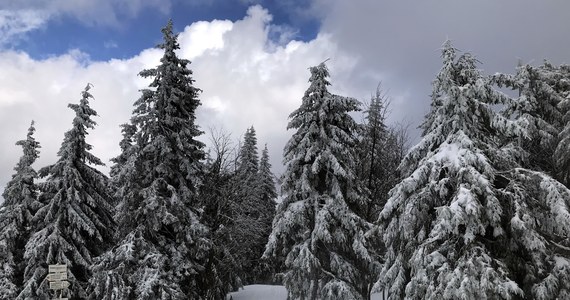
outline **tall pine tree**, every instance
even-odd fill
[[[237,194],[235,206],[235,216],[234,223],[232,227],[232,235],[236,243],[236,257],[241,261],[241,278],[246,285],[250,284],[257,283],[257,279],[260,275],[260,258],[263,253],[264,247],[267,241],[267,232],[263,230],[265,229],[262,217],[264,208],[261,198],[260,191],[260,184],[258,176],[259,166],[259,161],[256,132],[253,126],[246,131],[242,145],[239,154],[237,164],[236,173],[233,179],[234,183],[237,188]]]
[[[261,197],[261,200],[267,208],[267,212],[272,215],[270,219],[272,220],[275,209],[277,194],[276,188],[275,186],[274,175],[271,170],[271,164],[269,160],[269,156],[268,149],[266,144],[263,150],[259,165],[259,181]]]
[[[260,221],[262,241],[262,254],[268,241],[268,238],[272,230],[272,223],[275,216],[276,210],[277,193],[275,183],[275,177],[271,170],[271,167],[267,145],[267,143],[262,151],[262,154],[260,160],[258,173],[260,205]],[[261,260],[257,270],[254,271],[258,273],[257,280],[260,283],[272,283],[276,281],[275,275],[282,268],[283,262],[282,258],[267,260],[269,259],[263,259]]]
[[[58,153],[59,159],[55,164],[42,168],[39,173],[47,180],[39,184],[42,194],[40,199],[42,206],[34,216],[35,223],[33,233],[26,245],[25,258],[27,262],[23,288],[17,299],[49,299],[48,283],[45,279],[49,264],[68,264],[68,277],[71,284],[69,288],[69,299],[83,299],[87,298],[88,281],[91,276],[90,268],[94,257],[104,252],[111,243],[115,227],[113,219],[112,197],[107,177],[91,165],[102,166],[102,161],[89,152],[92,146],[86,142],[87,129],[93,129],[96,124],[90,117],[98,115],[89,105],[89,101],[92,97],[89,92],[90,84],[84,90],[79,104],[68,104],[75,113],[72,129],[66,132],[64,140]]]
[[[502,250],[507,253],[505,262],[511,269],[512,276],[522,289],[527,299],[564,299],[570,297],[570,258],[568,233],[570,232],[570,192],[567,188],[570,171],[567,169],[569,158],[568,152],[569,128],[568,108],[570,89],[570,68],[566,66],[555,67],[547,62],[538,67],[527,65],[519,66],[516,75],[495,74],[492,78],[496,82],[519,91],[517,99],[505,107],[505,116],[518,119],[527,134],[517,135],[515,140],[521,150],[519,154],[514,156],[522,168],[515,168],[502,175],[509,179],[509,183],[504,190],[505,202],[510,204],[511,218],[507,233],[515,240]]]
[[[180,48],[170,20],[163,30],[163,43],[157,46],[165,52],[157,68],[140,71],[140,76],[153,79],[148,89],[142,90],[142,96],[136,102],[131,122],[137,131],[132,135],[133,145],[126,148],[128,152],[123,161],[128,161],[118,173],[122,178],[118,181],[122,198],[118,208],[117,219],[120,224],[119,241],[116,247],[99,259],[94,269],[97,274],[92,281],[94,288],[92,297],[96,299],[198,299],[204,296],[211,287],[199,285],[199,278],[204,269],[211,244],[207,229],[200,221],[199,204],[196,193],[203,167],[201,161],[204,157],[203,144],[195,139],[202,133],[195,123],[195,110],[200,104],[198,96],[200,90],[193,86],[192,72],[187,67],[190,62],[177,56],[176,50]]]
[[[559,141],[559,135],[565,124],[563,117],[565,113],[561,108],[569,89],[570,83],[565,83],[570,77],[565,79],[562,70],[553,66],[546,62],[543,66],[535,67],[527,64],[519,66],[515,75],[505,74],[496,74],[491,77],[500,87],[505,86],[519,93],[515,101],[508,102],[503,111],[504,115],[510,118],[524,120],[521,124],[530,137],[521,139],[521,147],[525,150],[521,165],[526,168],[546,173],[555,177],[559,172],[554,154]]]
[[[377,288],[388,290],[391,298],[436,299],[551,299],[567,295],[564,278],[568,278],[567,257],[563,250],[567,242],[563,237],[570,231],[570,215],[568,211],[569,192],[564,186],[542,173],[519,168],[521,150],[517,143],[518,139],[530,137],[524,126],[525,119],[510,120],[493,110],[493,105],[502,104],[508,106],[511,99],[493,89],[491,83],[476,69],[477,61],[469,54],[458,55],[456,49],[447,41],[443,48],[443,66],[434,83],[431,110],[423,124],[423,139],[406,156],[400,167],[406,178],[393,189],[379,220],[387,250],[386,259]]]
[[[273,228],[264,256],[286,256],[284,282],[291,299],[367,299],[369,295],[369,282],[363,279],[374,272],[375,263],[367,251],[364,233],[371,225],[359,215],[367,204],[358,187],[354,169],[357,124],[348,113],[358,109],[358,103],[355,99],[331,94],[328,90],[328,68],[323,63],[316,67],[311,67],[310,86],[305,93],[300,108],[291,113],[288,128],[297,129],[285,147],[284,156],[286,171],[283,176],[283,201],[279,206],[273,222]]]
[[[23,155],[14,169],[16,172],[8,183],[3,193],[4,201],[0,209],[0,299],[14,299],[18,294],[23,283],[24,266],[23,251],[26,243],[29,238],[33,223],[32,219],[40,204],[37,200],[38,191],[35,181],[38,176],[32,165],[38,157],[40,145],[33,136],[35,131],[34,122],[32,121],[25,140],[21,140],[15,143],[22,147]]]

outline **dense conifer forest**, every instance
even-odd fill
[[[195,85],[190,61],[179,57],[177,36],[170,21],[162,30],[160,64],[138,73],[151,82],[133,102],[132,117],[121,126],[120,154],[112,160],[109,176],[96,169],[104,163],[92,153],[86,136],[106,119],[89,106],[98,89],[87,82],[78,103],[68,104],[75,115],[53,164],[34,170],[43,142],[34,140],[35,122],[17,144],[23,152],[5,189],[0,210],[0,299],[50,299],[55,295],[47,282],[48,265],[65,264],[70,285],[63,293],[70,299],[125,300],[225,299],[228,293],[250,284],[284,284],[290,299],[370,299],[371,292],[382,291],[388,299],[570,299],[570,65],[553,65],[546,60],[540,65],[520,64],[510,73],[483,74],[474,55],[460,51],[448,40],[441,46],[441,69],[433,78],[430,109],[421,125],[421,140],[411,146],[406,126],[387,123],[390,100],[381,84],[365,104],[353,97],[333,94],[330,89],[334,82],[325,61],[308,67],[308,86],[297,109],[290,113],[287,128],[292,134],[283,151],[284,174],[277,177],[273,173],[266,141],[258,141],[255,124],[243,130],[237,143],[231,133],[213,128],[207,134],[196,120],[196,111],[201,109],[200,88]],[[209,148],[197,138],[206,135],[210,139]]]

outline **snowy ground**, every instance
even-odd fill
[[[230,293],[227,298],[227,300],[231,299],[234,300],[286,300],[287,294],[285,287],[281,286],[273,285],[249,285],[241,289],[237,292]],[[372,294],[371,300],[382,300],[382,294]]]

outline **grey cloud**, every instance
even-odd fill
[[[171,0],[131,0],[127,1],[117,0],[76,0],[72,1],[64,0],[9,0],[0,2],[0,12],[6,12],[20,16],[27,17],[22,19],[25,24],[19,27],[25,28],[29,31],[40,27],[36,24],[44,24],[50,20],[62,16],[72,17],[85,24],[92,26],[112,26],[117,27],[121,25],[124,19],[129,19],[136,16],[143,8],[151,7],[165,14],[170,12],[171,4]]]
[[[428,109],[431,83],[441,64],[439,49],[444,41],[449,37],[460,50],[472,52],[483,64],[479,67],[489,74],[497,72],[513,72],[519,58],[524,62],[540,63],[545,57],[557,64],[570,61],[570,42],[568,38],[570,1],[495,0],[464,1],[450,0],[398,1],[357,0],[353,1],[336,1],[334,5],[328,7],[328,13],[323,22],[322,32],[331,33],[331,39],[337,43],[340,50],[360,59],[355,69],[360,73],[349,79],[352,93],[362,99],[370,96],[380,79],[388,89],[393,99],[391,120],[407,119],[412,121],[414,126],[419,125]],[[324,1],[315,1],[322,6]],[[413,135],[418,136],[417,130]]]

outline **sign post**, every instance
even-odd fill
[[[53,300],[68,300],[68,298],[62,298],[63,290],[68,288],[69,284],[67,274],[67,265],[63,264],[58,264],[56,265],[48,265],[48,272],[47,279],[49,283],[49,288],[55,291],[57,296],[59,294],[58,298],[54,298]]]

